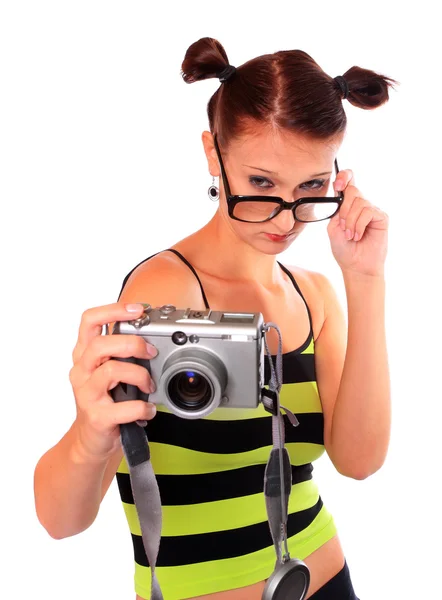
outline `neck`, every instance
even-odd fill
[[[265,287],[271,288],[279,283],[282,277],[280,268],[276,261],[276,255],[268,255],[258,251],[238,237],[224,217],[217,211],[211,220],[202,228],[190,236],[193,244],[200,248],[204,248],[204,253],[199,253],[197,259],[198,266],[201,270],[221,279],[246,282],[251,281],[259,283]]]

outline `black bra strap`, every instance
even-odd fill
[[[181,253],[174,249],[170,248],[166,250],[168,250],[174,253],[181,258],[181,259],[191,270],[195,276],[199,283],[206,309],[209,309],[210,307],[208,302],[201,282],[198,275],[193,267]]]
[[[292,282],[295,288],[303,300],[306,307],[310,324],[310,334],[313,335],[313,328],[312,319],[309,307],[292,273],[283,265],[278,261],[277,261],[280,266],[287,275],[288,275]]]
[[[170,251],[177,255],[191,270],[195,276],[198,281],[202,294],[206,309],[210,308],[201,282],[198,275],[192,265],[188,262],[186,258],[180,254],[177,250],[170,248],[163,251]],[[130,276],[136,268],[151,258],[155,256],[161,252],[158,252],[145,259],[138,264],[128,273],[124,279],[118,298],[119,301],[123,290]]]

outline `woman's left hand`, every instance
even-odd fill
[[[333,254],[343,273],[353,273],[374,276],[383,275],[387,249],[388,225],[388,215],[365,199],[360,191],[356,188],[352,170],[348,169],[339,172],[333,185],[336,191],[344,190],[344,199],[338,212],[330,221],[327,228]]]

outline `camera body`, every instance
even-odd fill
[[[146,303],[143,315],[138,319],[115,323],[113,334],[127,334],[140,335],[158,349],[158,355],[151,360],[131,359],[131,362],[147,367],[156,386],[156,391],[148,396],[150,402],[167,406],[174,414],[189,419],[205,417],[218,407],[241,408],[256,408],[261,400],[261,395],[264,384],[264,321],[261,313],[243,313],[206,310],[178,309],[172,304],[154,308]],[[137,399],[147,396],[138,390]]]

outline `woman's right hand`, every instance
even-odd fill
[[[119,424],[149,420],[155,416],[156,408],[154,404],[139,400],[133,400],[115,403],[109,393],[120,381],[137,386],[145,393],[154,393],[154,384],[147,369],[142,366],[111,359],[111,357],[134,357],[151,360],[157,354],[157,350],[139,335],[102,335],[103,326],[120,321],[136,319],[142,315],[144,309],[142,304],[126,304],[119,302],[112,304],[88,309],[82,315],[77,342],[72,354],[73,362],[69,377],[75,396],[77,415],[74,423],[76,450],[86,460],[100,460],[108,458],[120,446],[120,437]]]

